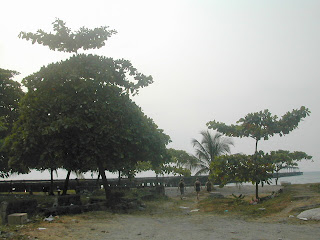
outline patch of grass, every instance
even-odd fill
[[[156,192],[152,191],[148,188],[134,188],[130,189],[123,191],[123,197],[126,198],[133,199],[137,199],[143,201],[163,201],[168,199],[168,197],[163,195],[157,194]]]
[[[149,194],[150,194],[150,192],[143,188],[138,188],[140,189],[130,189],[129,191],[125,191],[124,194],[125,197],[128,198],[135,198],[140,199]]]
[[[208,212],[220,214],[225,214],[240,215],[244,217],[253,217],[255,218],[268,216],[279,212],[285,208],[291,203],[292,199],[292,191],[286,191],[280,194],[272,199],[267,200],[259,203],[255,205],[251,205],[248,197],[242,201],[238,201],[233,198],[215,199],[211,199],[209,198],[205,199],[199,203],[199,208],[204,212]]]
[[[318,183],[316,184],[311,184],[310,187],[313,191],[320,193],[320,184]]]

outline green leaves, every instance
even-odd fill
[[[287,134],[298,127],[299,122],[304,118],[305,118],[310,115],[311,111],[310,113],[309,109],[303,106],[299,109],[295,109],[291,111],[293,112],[288,112],[284,115],[282,117],[279,121],[280,129],[281,127],[281,133],[280,131],[281,136]]]
[[[311,159],[312,157],[303,152],[298,151],[292,152],[282,150],[272,151],[269,153],[264,153],[262,150],[253,155],[238,154],[230,155],[224,155],[217,157],[216,161],[212,162],[210,166],[211,172],[210,178],[218,182],[223,186],[230,182],[252,182],[253,184],[258,183],[269,183],[273,172],[277,172],[282,169],[288,167],[297,165],[297,161],[304,159]]]
[[[79,93],[87,87],[87,82],[90,82],[90,88],[94,88],[95,94],[98,94],[100,90],[108,86],[117,86],[121,88],[120,91],[130,91],[133,95],[137,94],[140,88],[145,87],[152,83],[153,81],[152,77],[143,75],[136,70],[129,61],[123,60],[113,60],[112,58],[108,58],[95,55],[91,55],[79,54],[61,62],[50,64],[46,67],[42,67],[40,71],[29,76],[23,79],[23,83],[31,92],[40,88],[45,89],[51,94],[65,86],[73,86],[74,90],[74,93]]]
[[[263,152],[261,151],[256,154],[252,155],[237,154],[233,155],[225,155],[218,157],[216,161],[211,163],[210,167],[212,173],[210,176],[210,178],[220,183],[221,187],[230,182],[244,182],[261,183],[263,182],[268,183],[272,175],[274,167],[272,162],[268,161]]]
[[[61,19],[57,19],[52,23],[55,34],[47,33],[40,29],[36,33],[26,32],[20,32],[19,37],[28,41],[31,40],[33,44],[38,43],[48,47],[52,50],[55,50],[63,52],[72,52],[77,53],[78,50],[82,48],[83,50],[94,49],[98,49],[105,46],[105,42],[108,38],[117,33],[115,30],[108,30],[108,26],[102,26],[97,28],[91,29],[81,27],[78,31],[72,32]]]
[[[14,76],[19,74],[18,72],[9,70],[1,69],[0,67],[0,117],[2,117],[5,124],[6,124],[7,130],[0,133],[0,138],[4,138],[10,131],[12,127],[13,122],[17,120],[19,113],[18,107],[20,99],[22,98],[24,94],[21,88],[20,84],[12,79]]]
[[[68,71],[64,72],[65,76],[53,69],[42,68],[40,72],[28,79],[33,84],[33,90],[28,92],[21,104],[21,115],[11,140],[7,143],[10,148],[15,150],[11,152],[11,164],[22,162],[24,166],[34,167],[38,169],[63,167],[69,170],[79,170],[84,171],[96,169],[100,162],[105,169],[112,171],[122,169],[128,172],[135,167],[136,161],[146,161],[150,160],[153,165],[159,165],[166,161],[166,145],[169,141],[169,136],[165,135],[150,118],[144,115],[140,108],[136,105],[122,89],[109,83],[108,78],[103,80],[103,84],[96,80],[81,76],[82,72],[68,76]],[[31,139],[37,139],[37,142],[33,142],[31,147]]]
[[[15,71],[7,70],[0,68],[0,177],[8,176],[9,169],[8,168],[8,160],[5,152],[3,148],[4,140],[6,136],[8,136],[12,128],[14,122],[18,119],[19,113],[19,102],[21,98],[22,98],[24,94],[19,83],[13,80],[14,76],[20,74]]]
[[[247,114],[244,118],[240,118],[237,122],[237,125],[227,125],[221,122],[211,121],[206,124],[210,129],[214,129],[228,136],[237,137],[249,137],[253,138],[257,141],[262,139],[267,140],[274,135],[279,133],[280,137],[289,133],[297,127],[300,121],[304,118],[310,115],[309,109],[303,106],[299,109],[295,109],[290,112],[288,112],[279,119],[276,115],[272,115],[268,110],[252,113]]]

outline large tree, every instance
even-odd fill
[[[1,124],[0,129],[0,167],[1,177],[8,176],[9,171],[8,165],[8,161],[7,157],[2,149],[2,144],[3,146],[4,139],[11,131],[13,123],[18,119],[19,114],[18,110],[19,100],[23,97],[24,93],[21,88],[21,84],[13,80],[14,76],[18,75],[19,73],[15,71],[0,68],[0,120]]]
[[[1,155],[0,160],[0,178],[8,176],[8,165],[6,160],[3,155]],[[4,118],[2,117],[0,117],[0,133],[5,132],[7,128],[5,126],[4,122]],[[0,137],[0,153],[2,148],[4,141],[4,139]]]
[[[247,114],[244,118],[239,119],[236,124],[227,125],[224,123],[215,121],[215,120],[208,122],[207,125],[210,129],[216,130],[228,136],[235,137],[252,137],[255,141],[255,150],[256,160],[258,157],[258,142],[261,140],[266,140],[278,133],[280,137],[281,136],[288,134],[293,130],[297,128],[301,120],[310,115],[309,109],[303,106],[299,109],[295,109],[285,114],[279,119],[276,115],[272,115],[268,110],[252,113]],[[258,186],[259,182],[258,175],[258,162],[259,161],[255,160],[256,164],[256,170],[255,170],[257,178],[255,182],[256,186],[256,196],[258,199]]]
[[[15,71],[9,70],[4,69],[0,68],[0,117],[2,117],[3,121],[6,126],[6,130],[0,133],[0,138],[4,138],[11,130],[13,122],[17,120],[19,114],[18,111],[19,100],[23,97],[24,93],[21,88],[21,84],[18,82],[13,80],[14,76],[18,75],[19,73]]]
[[[224,137],[221,133],[217,133],[213,134],[208,130],[204,131],[201,131],[202,139],[200,143],[197,139],[192,139],[192,143],[194,148],[195,148],[196,152],[195,154],[198,160],[198,170],[195,175],[206,174],[211,174],[210,165],[218,156],[230,153],[230,146],[234,146],[232,139]]]
[[[74,170],[84,171],[97,169],[102,177],[105,190],[108,196],[108,185],[104,170],[113,171],[122,166],[134,167],[136,162],[150,160],[154,166],[168,160],[166,148],[169,138],[151,119],[144,115],[141,109],[130,99],[129,94],[137,94],[139,89],[152,83],[152,77],[143,75],[136,70],[128,60],[119,60],[93,55],[77,54],[66,60],[43,67],[40,71],[25,78],[23,82],[28,89],[28,93],[22,102],[20,118],[16,125],[13,133],[7,141],[8,148],[11,148],[11,164],[29,168],[50,168],[52,163],[56,168],[63,167],[69,171]],[[72,33],[61,20],[57,20],[53,23],[56,34],[48,34],[40,29],[36,34],[28,33],[21,33],[22,37],[48,46],[59,51],[76,52],[80,49],[97,48],[103,46],[107,37],[116,31],[110,32],[104,27],[86,31],[82,30]],[[78,44],[77,38],[84,37],[85,44]]]

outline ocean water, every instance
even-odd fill
[[[298,184],[315,183],[320,183],[320,172],[318,171],[314,171],[316,172],[304,172],[303,175],[293,176],[279,178],[279,180],[278,182],[284,181],[291,182],[291,184]],[[275,185],[275,181],[273,179],[273,181]]]
[[[282,181],[290,182],[292,184],[299,184],[316,183],[320,183],[320,171],[316,171],[314,172],[304,172],[303,175],[291,176],[287,177],[283,177],[279,178],[278,183],[278,185],[280,185]],[[246,183],[242,183],[242,185],[252,185],[251,181]],[[234,183],[229,183],[231,184],[227,184],[227,186],[232,186],[237,185]],[[275,179],[272,179],[272,181],[271,185],[275,185]]]

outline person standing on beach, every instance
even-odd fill
[[[201,188],[201,183],[198,178],[197,178],[194,184],[194,187],[197,194],[197,200],[199,200],[199,195]]]
[[[180,194],[181,199],[181,201],[184,195],[184,192],[186,187],[185,186],[184,180],[181,178],[179,184],[178,185],[178,189],[180,189],[180,192],[181,196]]]
[[[207,192],[211,192],[212,190],[212,184],[210,180],[208,179],[205,185],[207,190]]]

